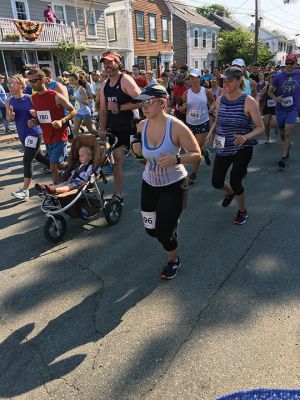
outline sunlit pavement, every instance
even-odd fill
[[[221,208],[222,194],[210,186],[211,167],[202,165],[198,181],[190,190],[188,205],[181,218],[179,234],[182,269],[172,282],[159,281],[159,272],[165,260],[161,246],[144,233],[139,208],[139,198],[142,168],[132,157],[125,161],[125,205],[122,218],[118,225],[108,226],[104,218],[89,222],[68,219],[68,229],[64,241],[56,246],[47,242],[43,234],[45,218],[39,209],[40,199],[31,188],[29,202],[21,202],[11,197],[10,192],[18,188],[22,181],[22,155],[19,143],[0,143],[0,253],[1,281],[0,304],[0,399],[49,399],[112,400],[135,399],[211,400],[227,393],[259,387],[299,388],[300,306],[299,230],[300,218],[300,146],[298,125],[288,170],[280,172],[276,165],[281,156],[279,139],[268,146],[262,143],[257,146],[245,183],[249,221],[241,227],[231,224],[237,210],[234,203],[226,209]],[[50,177],[35,163],[35,181],[48,182]],[[104,189],[107,194],[112,193],[111,179]]]

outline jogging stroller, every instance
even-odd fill
[[[93,149],[93,167],[92,172],[84,185],[77,189],[61,194],[55,194],[43,193],[39,195],[43,198],[41,209],[46,215],[46,221],[44,227],[44,234],[47,240],[55,243],[61,241],[66,233],[67,225],[66,220],[62,214],[66,214],[73,218],[80,218],[88,221],[104,214],[106,221],[111,225],[118,223],[122,214],[122,206],[119,199],[115,197],[104,199],[104,190],[99,190],[97,183],[98,179],[102,179],[103,183],[107,183],[102,167],[109,164],[110,156],[117,142],[117,138],[111,135],[107,136],[105,145],[101,146],[93,135],[84,135],[76,137],[73,141],[70,152],[68,162],[68,168],[59,178],[58,183],[68,180],[72,171],[78,163],[79,159],[78,154],[80,146],[88,146]]]

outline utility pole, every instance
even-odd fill
[[[258,53],[258,42],[259,36],[260,18],[260,7],[259,0],[255,0],[255,37],[254,48],[253,59],[253,63],[257,63]]]

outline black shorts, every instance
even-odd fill
[[[187,123],[187,125],[194,135],[197,134],[204,134],[209,132],[210,125],[209,121],[206,122],[202,124],[196,125],[191,125]]]
[[[276,115],[275,112],[276,107],[264,107],[262,111],[263,116],[266,115]]]
[[[115,147],[116,148],[123,146],[125,146],[129,147],[130,145],[130,130],[126,131],[115,131],[111,129],[110,128],[109,133],[110,133],[118,138],[118,141]]]

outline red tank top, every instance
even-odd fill
[[[65,116],[63,107],[58,108],[55,101],[56,92],[48,89],[46,93],[39,95],[38,93],[34,93],[31,98],[34,108],[37,112],[38,118],[43,134],[43,139],[45,144],[51,144],[56,143],[60,141],[68,141],[67,128],[67,124],[64,124],[61,129],[56,129],[52,127],[52,122],[56,120],[61,120]]]

